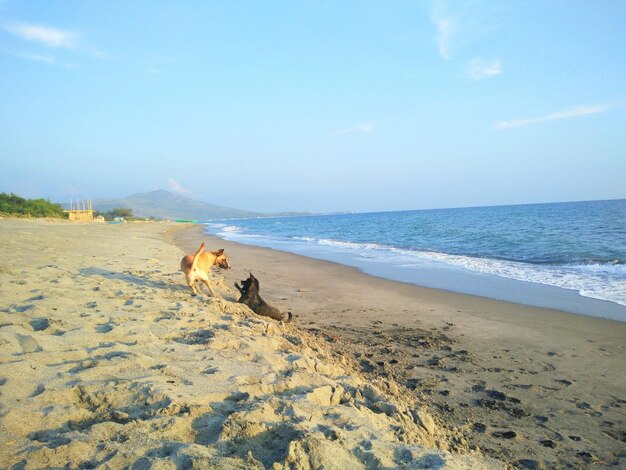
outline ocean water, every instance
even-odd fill
[[[374,213],[343,214],[296,217],[248,219],[206,222],[207,232],[237,242],[267,247],[350,265],[377,276],[424,286],[553,308],[626,321],[626,200],[600,201]],[[601,302],[590,302],[585,299],[594,299]]]

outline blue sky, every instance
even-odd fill
[[[626,197],[626,8],[624,0],[578,1],[311,1],[32,1],[0,0],[0,191],[56,201],[123,197],[133,193],[165,189],[202,201],[250,210],[373,211],[620,198]]]

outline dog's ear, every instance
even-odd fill
[[[220,249],[218,250],[213,252],[216,256],[220,256],[224,253],[224,249]]]
[[[258,293],[260,290],[259,281],[255,278],[253,278],[253,283]]]

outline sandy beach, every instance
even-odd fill
[[[503,464],[478,453],[447,452],[447,436],[417,397],[401,395],[392,379],[367,380],[352,368],[352,360],[337,360],[324,339],[302,330],[297,322],[285,325],[255,315],[245,305],[234,303],[235,290],[216,277],[214,285],[222,298],[192,297],[178,268],[183,251],[166,241],[179,233],[173,224],[76,224],[38,220],[0,220],[0,467],[17,469],[46,468],[275,468],[503,468]]]
[[[426,405],[446,437],[444,445],[460,451],[479,449],[483,453],[520,468],[618,468],[626,466],[626,354],[626,324],[619,322],[419,287],[369,276],[353,268],[263,248],[242,245],[206,236],[199,227],[194,230],[175,232],[174,243],[190,252],[203,240],[217,248],[225,248],[235,269],[221,273],[227,286],[245,277],[250,270],[260,280],[263,296],[281,308],[294,312],[296,325],[326,342],[335,358],[350,360],[365,380],[390,379],[397,384],[401,395],[412,394]]]
[[[423,288],[375,278],[348,267],[270,250],[229,243],[202,234],[202,227],[161,223],[93,224],[7,219],[0,221],[0,460],[1,468],[296,468],[618,468],[626,466],[625,422],[626,390],[626,324]],[[214,285],[221,298],[192,297],[178,268],[182,255],[195,251],[203,240],[209,249],[225,248],[233,269],[214,272]],[[260,317],[239,303],[233,285],[251,272],[259,279],[264,300],[295,316],[288,325]]]

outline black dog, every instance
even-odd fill
[[[260,297],[259,293],[260,289],[258,280],[251,273],[248,279],[241,281],[242,286],[241,287],[235,282],[235,286],[241,294],[238,302],[246,305],[258,315],[270,317],[276,320],[287,322],[291,321],[292,317],[291,311],[284,314],[277,308],[269,305]]]

